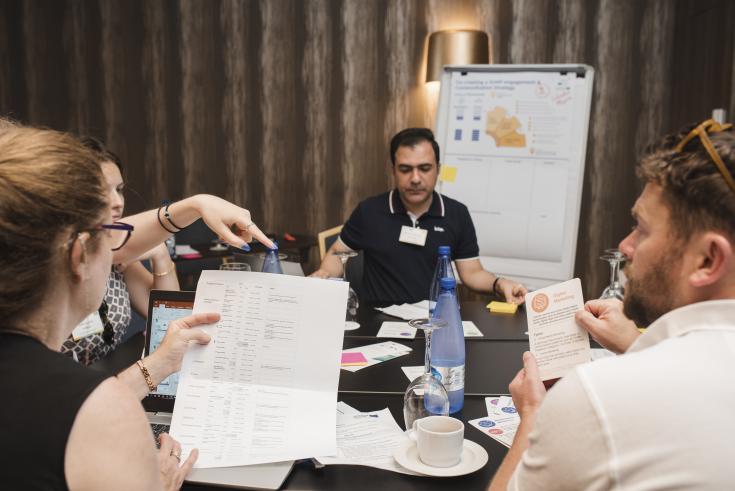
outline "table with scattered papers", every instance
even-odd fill
[[[491,419],[486,397],[508,395],[507,385],[522,365],[521,354],[528,349],[526,315],[522,308],[515,315],[490,313],[486,308],[487,302],[461,301],[462,320],[473,322],[483,336],[466,337],[467,376],[464,409],[453,416],[465,422],[465,437],[481,445],[489,454],[489,461],[482,469],[464,476],[444,478],[418,476],[389,469],[379,462],[387,463],[385,448],[367,451],[358,445],[344,449],[341,456],[313,456],[325,458],[321,464],[315,458],[298,461],[282,488],[288,490],[348,490],[353,491],[383,489],[396,490],[484,490],[507,452],[507,447],[492,434],[470,423]],[[344,367],[340,370],[338,400],[357,413],[380,414],[379,419],[387,425],[381,427],[376,441],[388,441],[397,437],[396,428],[403,429],[403,393],[409,382],[405,369],[412,374],[423,365],[425,340],[420,332],[413,338],[376,337],[384,322],[406,322],[381,312],[369,305],[361,305],[358,315],[360,329],[344,332],[343,352],[360,352],[363,347],[385,343],[394,343],[405,347],[377,363],[351,370]],[[96,367],[114,372],[127,367],[140,354],[143,343],[142,336],[135,336]],[[378,467],[334,463],[349,456]],[[341,429],[355,431],[354,435],[365,434],[365,425]],[[216,489],[185,483],[182,489]],[[359,357],[347,357],[354,363],[362,363]],[[372,355],[368,350],[366,360]]]

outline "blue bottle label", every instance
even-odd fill
[[[459,365],[461,366],[447,367],[432,366],[431,370],[433,375],[442,382],[447,392],[465,389],[464,388],[465,370],[465,365]]]

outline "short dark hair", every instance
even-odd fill
[[[689,125],[678,132],[666,136],[657,143],[647,149],[646,155],[640,161],[637,171],[639,177],[645,182],[660,185],[663,191],[663,197],[670,211],[674,237],[678,239],[685,239],[695,232],[718,230],[735,240],[735,193],[728,185],[702,143],[699,137],[694,138],[679,152],[676,148],[696,125]],[[717,133],[707,133],[714,148],[731,174],[735,175],[735,132],[728,130]]]
[[[115,164],[122,173],[123,168],[121,160],[116,154],[107,148],[103,141],[94,137],[88,136],[79,137],[80,142],[88,149],[93,151],[98,158],[100,164],[104,162],[111,162]]]
[[[435,139],[432,131],[427,128],[406,128],[392,137],[390,145],[390,156],[393,167],[395,165],[395,156],[399,147],[405,146],[412,147],[424,141],[429,142],[433,148],[437,165],[440,163],[440,151],[439,146]]]

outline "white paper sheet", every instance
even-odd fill
[[[391,322],[387,321],[382,323],[381,327],[378,332],[376,337],[380,338],[415,339],[417,329],[413,328],[406,322]],[[482,333],[472,321],[462,321],[464,337],[483,337]]]
[[[520,418],[516,415],[495,416],[494,415],[469,421],[469,423],[483,433],[489,436],[508,448],[512,445],[513,439],[520,423]]]
[[[390,341],[343,350],[343,353],[361,352],[368,361],[367,365],[361,366],[347,366],[341,368],[344,370],[355,372],[367,367],[411,353],[412,349],[401,344]]]
[[[406,320],[409,320],[421,318],[427,318],[429,315],[429,300],[424,300],[413,304],[409,304],[393,305],[383,308],[376,307],[376,309],[386,314]]]
[[[581,363],[589,362],[591,358],[589,334],[575,323],[574,316],[577,311],[582,310],[584,304],[580,280],[576,278],[571,280],[528,293],[525,298],[528,322],[530,350],[537,360],[542,381],[562,377],[568,370]]]
[[[482,333],[476,325],[471,321],[462,321],[463,330],[464,334],[464,337],[483,337]]]
[[[347,288],[347,283],[322,281],[300,277],[250,272],[220,271],[204,271],[198,283],[194,312],[219,312],[221,321],[205,328],[214,338],[207,346],[191,345],[184,358],[170,432],[181,443],[184,456],[197,447],[200,453],[196,468],[244,465],[297,459],[336,453],[336,402]]]
[[[373,467],[406,474],[419,475],[396,464],[393,456],[394,451],[408,439],[393,417],[389,409],[370,412],[360,412],[340,401],[337,408],[337,452],[335,456],[316,457],[317,461],[325,465],[360,465]]]
[[[406,322],[383,322],[376,336],[376,337],[381,338],[413,339],[416,335],[417,329],[412,327]]]
[[[494,396],[492,397],[486,397],[485,400],[487,411],[489,416],[503,416],[517,415],[517,411],[515,407],[511,396]]]

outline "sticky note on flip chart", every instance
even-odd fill
[[[455,182],[457,174],[457,167],[449,166],[445,164],[441,166],[439,179],[444,182],[451,182],[449,183]]]
[[[352,352],[348,353],[342,353],[341,364],[343,366],[362,366],[367,365],[368,361],[362,353],[358,352]]]

